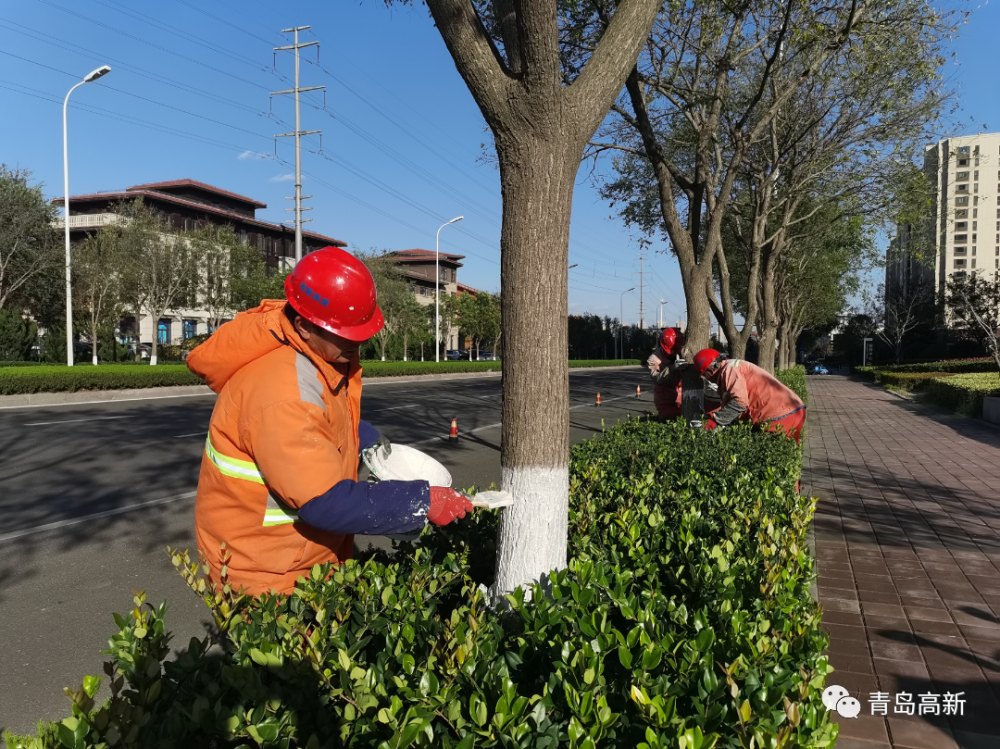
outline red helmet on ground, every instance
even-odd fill
[[[660,345],[667,355],[679,355],[686,341],[684,334],[677,328],[667,328],[663,330],[660,341]]]
[[[704,376],[705,374],[723,355],[715,349],[703,349],[697,353],[694,359],[694,364],[700,376]]]
[[[304,256],[285,280],[285,293],[288,302],[301,316],[325,330],[355,342],[365,341],[377,333],[384,326],[384,317],[377,304],[374,279],[365,265],[351,254],[337,247],[327,247]]]

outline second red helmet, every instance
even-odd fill
[[[677,328],[667,328],[663,330],[660,341],[660,345],[667,355],[679,355],[686,341],[684,334]]]
[[[693,363],[700,376],[704,376],[705,374],[723,355],[715,349],[703,349],[696,354]]]
[[[377,333],[384,326],[384,317],[377,304],[375,282],[367,267],[350,253],[335,247],[327,247],[304,256],[297,264],[285,281],[285,293],[288,302],[301,316],[325,330],[352,341],[365,341]]]

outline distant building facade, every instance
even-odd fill
[[[440,289],[441,296],[459,296],[463,294],[475,295],[477,290],[467,285],[459,283],[457,279],[458,269],[464,266],[461,261],[466,256],[443,252],[437,257],[435,252],[422,249],[410,249],[388,253],[387,257],[399,266],[401,274],[409,285],[411,292],[419,303],[426,306],[434,304],[436,291]],[[444,343],[445,350],[466,350],[469,344],[459,332],[458,327],[452,326]],[[437,278],[435,274],[436,264],[439,270]]]
[[[943,139],[925,148],[923,170],[932,188],[933,200],[927,216],[919,224],[900,224],[887,252],[885,271],[885,283],[887,291],[897,288],[905,290],[911,285],[933,281],[935,298],[947,317],[945,293],[949,277],[976,273],[992,276],[1000,271],[1000,132]]]
[[[122,203],[141,198],[146,206],[163,217],[173,229],[194,230],[207,225],[230,226],[243,242],[259,248],[268,267],[275,272],[290,268],[294,263],[294,228],[257,219],[255,211],[268,207],[264,203],[220,188],[190,179],[143,184],[116,191],[74,196],[70,198],[70,242],[78,242],[101,227],[119,220],[117,209]],[[199,334],[208,333],[208,311],[201,309],[176,309],[154,322],[150,315],[142,315],[138,327],[139,342],[150,343],[155,335],[160,343],[176,343]],[[312,232],[303,231],[303,255],[328,246],[346,247],[344,241]],[[63,198],[56,198],[52,203],[62,206]]]

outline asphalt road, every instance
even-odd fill
[[[167,546],[194,549],[192,513],[204,439],[214,403],[214,395],[129,402],[0,410],[0,621],[0,727],[28,733],[39,719],[61,719],[70,713],[62,687],[79,685],[84,674],[99,674],[108,637],[116,631],[110,613],[130,611],[133,589],[145,590],[151,602],[169,601],[168,626],[174,634],[174,648],[183,649],[192,636],[202,636],[209,619],[203,603],[188,590],[164,553]],[[449,467],[456,487],[485,487],[500,481],[500,379],[495,377],[414,382],[366,383],[361,413],[393,442],[418,446]],[[571,440],[577,443],[629,414],[652,410],[651,389],[636,401],[635,385],[649,383],[644,370],[589,370],[570,374]],[[452,417],[459,418],[460,444],[451,446],[446,438]],[[601,390],[603,406],[593,407],[596,391]]]

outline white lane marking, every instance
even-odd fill
[[[207,431],[208,430],[199,432],[187,434],[177,435],[173,436],[176,438],[181,438],[206,435]]]
[[[212,391],[207,393],[200,393],[152,396],[103,400],[85,401],[78,401],[62,403],[30,404],[14,406],[0,406],[0,410],[9,410],[33,408],[52,408],[64,406],[93,405],[152,400],[212,396],[218,395]]]
[[[59,521],[16,531],[0,535],[0,543],[35,533],[58,529],[96,519],[107,517],[157,505],[164,504],[196,496],[196,491],[167,497],[105,511]]]
[[[37,426],[61,424],[93,421],[114,420],[132,418],[132,415],[124,415],[120,416],[92,417],[85,418],[45,422],[24,423],[24,426]]]
[[[374,413],[384,411],[404,409],[417,407],[421,404],[408,404],[410,405],[405,405],[393,407],[389,407],[376,409],[366,410],[365,413]]]
[[[415,442],[405,443],[400,443],[409,446],[415,446],[448,439],[449,435],[443,435]],[[465,434],[473,434],[482,431],[501,426],[502,422],[492,424],[476,428],[464,433]],[[602,403],[625,399],[634,399],[633,395],[628,395],[612,398],[602,399]],[[587,406],[596,407],[594,403],[583,403],[575,406],[571,406],[568,410],[572,410]]]

